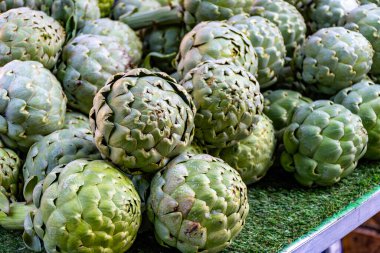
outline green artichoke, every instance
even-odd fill
[[[89,34],[107,36],[115,37],[121,44],[125,46],[128,55],[131,59],[131,65],[138,65],[141,59],[142,55],[142,44],[139,38],[135,32],[129,27],[125,24],[118,21],[114,21],[107,18],[100,19],[87,21],[86,21],[83,27],[80,31],[81,34]]]
[[[262,113],[264,100],[258,83],[255,77],[241,67],[233,65],[227,60],[219,61],[207,61],[190,71],[184,78],[181,83],[193,98],[197,111],[195,118],[195,137],[200,145],[210,148],[221,148],[231,146],[250,135],[259,119],[258,115]]]
[[[0,148],[0,196],[1,194],[0,201],[1,205],[0,210],[5,212],[9,212],[9,205],[4,205],[4,203],[9,203],[8,199],[14,202],[16,202],[22,186],[19,173],[22,163],[18,155],[13,151],[9,149],[5,148]],[[4,196],[8,200],[4,202]]]
[[[247,188],[237,171],[221,160],[208,155],[200,155],[184,154],[171,161],[164,170],[159,171],[152,180],[150,196],[148,202],[148,212],[149,218],[155,227],[156,238],[160,244],[177,248],[182,252],[219,252],[226,248],[242,229],[249,211]]]
[[[42,0],[41,9],[49,15],[60,22],[65,28],[68,33],[72,31],[74,36],[77,29],[82,28],[86,20],[92,20],[100,18],[100,10],[98,6],[98,0]]]
[[[52,69],[56,64],[62,50],[62,47],[65,40],[65,32],[58,22],[41,11],[36,11],[25,7],[23,8],[12,9],[4,13],[0,14],[0,66],[3,66],[13,60],[19,60],[26,61],[31,60],[41,62],[45,68]]]
[[[359,116],[352,113],[343,106],[327,100],[321,100],[299,107],[293,115],[292,122],[284,131],[283,140],[285,148],[281,156],[281,164],[286,171],[293,173],[297,181],[303,185],[308,186],[315,184],[325,186],[331,185],[337,182],[342,178],[350,174],[356,167],[359,159],[366,153],[367,148],[368,136],[366,131]]]
[[[380,89],[380,85],[372,83],[372,81],[364,80],[351,87],[345,89],[339,92],[333,99],[334,102],[343,105],[353,113],[359,115],[362,120],[363,124],[366,129],[368,133],[368,144],[367,151],[364,157],[372,160],[376,160],[380,159]]]
[[[27,247],[40,252],[42,248],[40,237],[47,252],[125,252],[135,240],[141,221],[140,199],[130,179],[110,164],[104,161],[96,161],[76,160],[66,165],[57,167],[35,188],[33,195],[33,202],[38,209],[35,213],[28,216],[25,220],[25,231],[23,237]]]
[[[242,66],[254,75],[256,75],[258,63],[257,56],[250,40],[241,32],[232,26],[220,21],[214,21],[210,22],[203,22],[198,25],[191,31],[185,35],[180,45],[179,53],[177,56],[177,71],[180,77],[183,78],[187,72],[194,68],[199,64],[207,60],[230,59],[234,65]]]
[[[323,28],[332,27],[341,25],[341,19],[349,12],[356,8],[361,4],[356,0],[317,0],[319,1],[314,1],[310,5],[308,9],[308,15],[309,19],[310,19],[308,23],[310,28],[313,33]]]
[[[242,14],[233,17],[227,21],[232,25],[246,35],[250,40],[258,56],[258,71],[257,78],[261,88],[266,88],[277,82],[277,77],[284,65],[286,53],[286,50],[281,32],[278,27],[267,19],[257,16],[250,17],[247,15]]]
[[[0,137],[7,147],[18,149],[23,152],[26,152],[32,144],[41,139],[42,137],[62,128],[64,124],[64,118],[66,110],[66,100],[60,84],[53,74],[49,70],[45,69],[41,63],[30,61],[17,61],[15,60],[0,68]]]
[[[251,11],[251,15],[255,16],[256,15],[266,18],[278,26],[283,36],[283,37],[287,52],[287,56],[292,57],[296,47],[304,42],[307,30],[307,28],[304,19],[294,6],[282,0],[256,0]]]
[[[41,0],[0,0],[0,13],[5,12],[11,9],[19,8],[24,7],[28,7],[35,10],[39,9],[41,2]]]
[[[242,140],[235,145],[218,151],[218,156],[232,167],[238,171],[241,176],[243,181],[248,185],[256,182],[265,176],[267,172],[272,165],[274,160],[274,154],[276,147],[276,140],[275,131],[271,120],[265,116],[260,116],[260,119],[256,127],[251,135],[245,139]]]
[[[23,176],[25,184],[24,187],[24,197],[27,202],[32,202],[32,193],[37,183],[45,178],[56,166],[66,164],[77,159],[93,159],[91,160],[101,159],[100,153],[93,142],[93,138],[91,132],[86,129],[63,129],[54,132],[46,136],[32,146],[27,154],[23,169]]]
[[[92,106],[94,97],[99,88],[104,86],[108,78],[117,73],[127,71],[131,66],[131,60],[126,47],[120,44],[116,38],[97,35],[82,34],[75,38],[64,47],[62,57],[62,61],[58,68],[57,77],[61,81],[70,106],[84,113],[88,114]]]
[[[345,17],[344,22],[346,23],[345,28],[361,33],[371,43],[373,48],[375,52],[374,54],[372,67],[370,73],[376,76],[380,76],[380,45],[379,41],[380,35],[380,7],[374,4],[367,4],[359,7],[353,10]],[[355,82],[360,81],[359,79]]]
[[[84,115],[84,114],[72,111],[67,111],[65,117],[64,129],[75,129],[82,128],[90,130],[90,125],[88,116]]]
[[[364,78],[371,68],[373,55],[374,53],[371,45],[365,37],[359,33],[351,31],[341,27],[334,27],[330,28],[325,28],[310,36],[298,51],[295,59],[297,71],[297,78],[305,83],[306,89],[320,94],[333,95],[342,89],[350,86]]]
[[[297,108],[301,106],[306,105],[312,102],[312,100],[306,97],[302,96],[302,94],[298,92],[290,90],[283,90],[279,89],[274,91],[270,90],[263,93],[264,99],[264,108],[263,110],[264,114],[270,118],[276,131],[281,131],[287,127],[291,122],[294,113]]]
[[[185,29],[180,26],[164,26],[166,27],[161,27],[150,30],[145,34],[144,39],[144,45],[145,49],[148,53],[146,60],[151,67],[154,66],[168,73],[174,72],[175,68],[173,62],[173,60],[178,52],[181,41],[185,33]]]
[[[194,133],[194,121],[195,107],[188,93],[170,77],[164,73],[158,72],[152,72],[145,69],[135,69],[123,74],[118,74],[109,79],[108,83],[96,94],[93,107],[90,113],[90,123],[96,145],[103,156],[109,159],[121,169],[132,174],[153,173],[165,166],[169,159],[183,152],[192,141]]]

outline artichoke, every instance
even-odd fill
[[[221,148],[234,145],[238,141],[247,137],[251,134],[256,124],[263,109],[263,97],[260,91],[259,85],[255,77],[241,67],[230,64],[226,59],[219,61],[207,61],[190,71],[184,78],[181,83],[193,98],[197,111],[195,118],[195,137],[200,145],[210,148]]]
[[[313,33],[319,30],[319,29],[341,25],[341,20],[346,14],[359,6],[358,0],[318,0],[311,3],[308,9],[308,16],[310,20],[308,23],[310,28]]]
[[[175,247],[182,252],[219,252],[226,248],[242,229],[249,211],[247,188],[237,171],[221,160],[208,155],[200,155],[184,154],[171,161],[164,170],[159,171],[152,180],[150,196],[148,202],[148,212],[149,218],[155,227],[156,238],[160,244]]]
[[[243,181],[248,185],[256,182],[265,176],[267,172],[272,165],[274,160],[273,158],[276,147],[276,140],[275,131],[271,120],[265,116],[260,116],[260,119],[256,127],[251,135],[245,139],[242,140],[235,145],[218,151],[218,156],[232,167],[238,171],[241,176]]]
[[[177,71],[181,79],[188,72],[199,64],[207,60],[230,59],[235,65],[242,66],[254,75],[256,75],[258,63],[255,51],[249,39],[241,32],[232,26],[220,21],[215,21],[211,22],[202,22],[185,35],[180,45],[179,53],[177,56]]]
[[[58,68],[57,77],[61,81],[70,106],[84,113],[88,114],[92,106],[94,97],[99,88],[103,87],[108,79],[114,74],[128,70],[131,66],[131,60],[126,47],[120,44],[116,38],[97,35],[82,34],[75,38],[64,47],[62,57],[62,61]]]
[[[109,159],[121,169],[132,174],[138,174],[142,172],[153,173],[164,167],[171,158],[183,152],[192,141],[194,133],[194,121],[195,107],[190,97],[182,87],[177,84],[175,80],[164,73],[158,72],[152,72],[145,69],[135,69],[123,74],[118,74],[109,79],[107,84],[99,90],[94,99],[94,105],[90,113],[90,123],[96,145],[103,156]]]
[[[298,51],[296,56],[297,78],[305,83],[307,89],[320,94],[333,95],[342,89],[350,86],[364,78],[371,68],[372,62],[372,58],[374,53],[371,45],[365,37],[359,33],[351,31],[341,27],[334,27],[330,28],[325,28],[310,36]]]
[[[107,36],[115,37],[121,44],[125,46],[128,55],[131,59],[131,64],[136,66],[140,62],[142,54],[142,44],[136,33],[129,27],[125,24],[118,21],[114,21],[107,18],[100,19],[87,21],[86,21],[83,27],[80,31],[81,34],[89,34]]]
[[[31,145],[42,138],[42,137],[62,128],[64,124],[64,118],[66,110],[66,100],[60,84],[53,74],[49,70],[45,69],[41,63],[30,61],[19,61],[15,60],[0,68],[0,137],[7,147],[16,148],[25,153]]]
[[[75,129],[82,128],[90,130],[90,125],[88,116],[85,115],[81,113],[71,111],[67,111],[65,116],[65,120],[64,127],[62,128],[69,129]]]
[[[302,96],[302,94],[298,92],[290,90],[283,90],[279,89],[274,91],[270,90],[263,93],[264,97],[264,114],[270,118],[276,131],[281,131],[287,127],[291,122],[294,113],[297,108],[301,106],[306,105],[312,102],[312,100],[306,97]]]
[[[227,22],[244,33],[250,40],[258,56],[258,71],[257,78],[261,88],[266,88],[277,82],[277,77],[284,65],[286,53],[286,50],[281,32],[277,26],[268,20],[258,16],[249,17],[246,15],[242,14],[233,17]]]
[[[327,100],[320,100],[307,105],[302,106],[297,109],[292,119],[292,123],[285,129],[283,139],[285,150],[281,156],[281,164],[286,171],[293,173],[297,181],[303,185],[308,186],[315,184],[325,186],[331,185],[337,182],[342,178],[350,174],[356,167],[359,159],[364,155],[367,149],[368,135],[359,116],[352,113],[343,106]]]
[[[333,101],[344,106],[348,109],[353,113],[359,115],[362,120],[363,124],[366,129],[368,133],[368,144],[367,151],[364,157],[372,160],[376,160],[380,159],[380,122],[379,118],[380,112],[380,85],[372,83],[372,81],[364,80],[352,86],[341,91],[334,97]]]
[[[41,9],[49,15],[60,22],[65,28],[68,33],[72,31],[74,36],[77,29],[82,28],[86,20],[92,20],[100,18],[100,10],[98,6],[98,0],[42,0]]]
[[[35,189],[33,195],[33,202],[38,209],[35,213],[28,216],[25,220],[25,231],[23,237],[26,245],[30,248],[39,252],[42,248],[40,237],[47,252],[124,252],[132,245],[136,237],[141,221],[140,199],[130,179],[110,164],[104,161],[96,161],[76,160],[66,165],[55,168]]]
[[[287,56],[292,57],[294,52],[295,48],[303,43],[305,39],[307,28],[304,19],[294,6],[282,0],[256,0],[251,11],[251,15],[255,16],[256,15],[266,18],[278,26],[283,36],[283,37],[287,52]]]
[[[0,14],[0,66],[3,66],[13,60],[19,60],[26,61],[31,60],[41,62],[45,68],[52,69],[56,64],[62,50],[62,47],[65,40],[65,32],[58,22],[41,11],[36,11],[25,7],[25,8],[12,9],[4,13]]]
[[[0,201],[1,206],[0,209],[2,211],[9,212],[9,205],[4,206],[5,202],[9,204],[9,200],[16,202],[19,194],[22,187],[20,180],[20,169],[22,164],[20,159],[17,154],[13,151],[9,149],[5,148],[0,148],[0,196],[1,194]]]
[[[41,2],[41,0],[0,0],[0,13],[5,12],[11,9],[19,8],[24,7],[28,7],[35,10],[39,9]]]
[[[156,66],[160,69],[168,73],[176,71],[173,65],[173,60],[178,52],[181,41],[185,33],[185,29],[180,26],[167,26],[150,30],[145,34],[144,39],[144,45],[147,52],[149,52],[146,59],[150,66]]]
[[[102,159],[93,141],[93,138],[90,131],[86,129],[63,129],[54,132],[40,140],[31,147],[27,155],[23,168],[23,176],[25,184],[24,187],[24,197],[27,202],[32,202],[32,193],[37,183],[45,178],[56,166],[66,164],[77,159],[93,159],[91,160]]]
[[[374,54],[372,67],[370,73],[376,76],[380,76],[380,45],[379,41],[380,25],[380,7],[374,4],[367,4],[359,7],[353,10],[345,17],[344,22],[346,23],[345,28],[361,33],[371,43],[373,48],[375,52]],[[359,79],[355,82],[360,81]]]

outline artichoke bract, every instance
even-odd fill
[[[150,30],[145,34],[144,39],[144,45],[145,49],[148,53],[147,57],[150,65],[158,68],[168,73],[174,72],[175,68],[173,62],[173,60],[178,52],[180,44],[182,39],[185,34],[185,29],[180,26],[166,26]]]
[[[233,17],[227,22],[243,32],[250,40],[258,56],[258,71],[257,78],[261,88],[267,88],[276,82],[279,73],[282,69],[285,62],[286,50],[283,37],[278,27],[267,19],[257,16],[250,17],[247,15],[242,14]]]
[[[94,143],[91,131],[84,129],[63,129],[54,132],[46,136],[32,146],[27,154],[23,168],[23,176],[25,184],[24,187],[24,197],[27,202],[32,202],[32,193],[37,183],[45,178],[56,166],[66,164],[74,160],[81,159],[90,159],[92,160],[101,159],[101,156]]]
[[[129,27],[125,24],[121,22],[112,20],[107,18],[102,19],[92,20],[85,22],[83,27],[79,33],[82,34],[89,34],[107,36],[115,37],[121,44],[125,46],[125,50],[129,54],[126,56],[131,58],[131,65],[138,65],[141,59],[142,55],[142,43],[136,33]]]
[[[27,7],[31,9],[37,10],[40,6],[41,2],[40,0],[0,0],[0,13],[3,12],[5,12],[11,9],[19,8],[23,7]]]
[[[250,14],[254,16],[258,15],[266,18],[278,26],[282,34],[286,48],[288,57],[293,57],[293,53],[296,47],[304,42],[307,30],[307,28],[304,19],[294,6],[282,0],[256,0],[253,5]]]
[[[24,241],[29,248],[36,251],[42,251],[42,242],[46,252],[75,252],[79,251],[88,252],[125,252],[135,240],[141,221],[140,199],[130,179],[107,162],[98,160],[94,161],[76,160],[66,165],[57,167],[35,188],[33,195],[33,202],[37,209],[35,214],[32,213],[26,217],[25,223]]]
[[[365,155],[367,149],[368,135],[359,116],[354,114],[343,106],[327,100],[321,100],[299,107],[294,114],[291,124],[284,130],[283,141],[285,148],[281,156],[281,165],[287,171],[293,173],[297,181],[301,184],[307,186],[317,185],[328,186],[340,181],[340,179],[350,174],[356,167],[359,159]]]
[[[300,106],[308,104],[312,102],[312,100],[306,97],[302,96],[302,94],[298,92],[291,90],[277,89],[279,90],[269,90],[263,93],[264,99],[264,106],[263,113],[269,117],[273,123],[274,127],[276,131],[280,131],[287,127],[290,123],[292,119],[294,113],[296,109]]]
[[[221,160],[208,155],[199,155],[185,154],[176,158],[169,163],[164,170],[159,171],[152,180],[150,196],[148,202],[148,212],[149,218],[155,227],[156,238],[160,244],[177,248],[182,252],[219,252],[226,248],[242,229],[249,211],[247,188],[237,171]]]
[[[58,68],[57,77],[61,81],[70,106],[84,113],[89,113],[93,103],[93,99],[98,89],[104,86],[108,78],[117,73],[126,71],[131,68],[131,59],[128,53],[128,49],[124,46],[115,38],[98,35],[82,34],[72,40],[64,47],[62,55],[62,61]]]
[[[41,0],[41,10],[45,12],[63,25],[68,33],[72,33],[72,31],[74,36],[77,29],[81,28],[86,20],[92,20],[100,18],[100,11],[97,0]]]
[[[367,80],[363,80],[349,88],[343,90],[338,93],[332,100],[336,103],[341,104],[355,114],[359,115],[363,122],[363,124],[366,129],[368,133],[368,146],[365,158],[373,160],[377,160],[380,159],[380,122],[379,118],[380,112],[380,85],[372,83],[373,82]]]
[[[313,33],[320,29],[324,28],[337,26],[341,25],[341,19],[351,11],[359,6],[358,0],[320,0],[318,1],[313,1],[308,8],[308,16],[310,20],[308,23],[310,28]]]
[[[173,79],[165,73],[151,71],[144,69],[135,69],[123,74],[118,74],[109,79],[108,83],[97,93],[94,99],[94,105],[90,113],[90,122],[96,145],[103,156],[111,161],[121,169],[132,174],[147,173],[153,173],[165,166],[169,159],[183,152],[192,141],[194,133],[194,121],[195,107],[191,98],[183,88]]]
[[[358,7],[347,14],[344,19],[345,24],[345,28],[361,33],[371,44],[375,52],[374,54],[372,67],[370,73],[376,76],[380,76],[380,45],[379,41],[380,25],[380,7],[374,4],[369,4]]]
[[[177,71],[181,79],[188,72],[199,64],[207,60],[214,60],[225,59],[227,58],[232,61],[234,65],[242,66],[254,75],[256,75],[258,63],[257,56],[250,40],[241,32],[232,26],[220,21],[214,21],[210,22],[202,22],[195,27],[188,33],[184,37],[180,45],[180,49],[177,58]]]
[[[218,151],[218,156],[232,167],[238,171],[241,176],[243,181],[248,185],[256,182],[265,176],[267,172],[272,165],[274,160],[274,154],[276,147],[276,139],[274,127],[270,119],[263,115],[258,122],[256,127],[251,135],[245,139],[242,140],[235,145]]]
[[[195,118],[195,138],[200,145],[210,148],[220,148],[234,145],[238,141],[247,137],[251,134],[256,124],[263,109],[263,97],[258,83],[254,76],[241,67],[236,66],[232,64],[227,60],[221,60],[219,61],[207,61],[190,71],[184,78],[181,83],[193,98],[197,111]]]
[[[0,198],[0,210],[6,213],[10,212],[9,211],[9,201],[16,202],[18,198],[18,194],[19,194],[22,187],[22,184],[20,180],[20,171],[22,163],[18,155],[12,150],[5,148],[0,148],[0,195],[2,195]],[[1,201],[6,197],[7,201]],[[5,205],[3,204],[8,203]]]
[[[66,108],[66,98],[63,92],[60,84],[53,74],[49,70],[45,69],[41,63],[32,61],[17,61],[15,60],[0,68],[0,137],[7,147],[18,149],[25,153],[31,145],[45,136],[63,127]]]
[[[297,71],[297,78],[306,84],[306,89],[320,94],[333,95],[342,89],[350,86],[363,79],[370,70],[372,65],[372,60],[374,53],[372,46],[364,36],[357,32],[350,31],[341,27],[323,28],[311,36],[310,35],[297,53],[295,58]]]
[[[75,129],[82,128],[90,130],[90,125],[88,116],[85,115],[81,113],[72,111],[67,111],[65,117],[65,123],[63,127],[65,129]]]
[[[41,62],[46,69],[52,69],[56,64],[61,52],[65,39],[65,32],[61,25],[43,12],[33,10],[25,7],[10,10],[1,14],[0,15],[0,67],[14,60],[28,61],[29,60]]]

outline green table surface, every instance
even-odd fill
[[[315,231],[338,213],[348,209],[360,199],[379,188],[380,182],[380,163],[362,161],[354,173],[337,184],[331,187],[304,188],[296,183],[292,176],[275,167],[271,169],[266,177],[261,181],[249,188],[249,194],[250,212],[244,229],[225,252],[257,252],[274,253],[282,250],[311,232]],[[6,253],[29,252],[23,244],[20,231],[10,231],[0,228],[0,253]],[[139,235],[130,252],[143,253],[153,252],[158,253],[173,252],[177,251],[160,247],[155,241],[153,233],[144,233]]]

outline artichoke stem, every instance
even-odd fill
[[[1,226],[6,229],[15,230],[23,230],[24,228],[24,223],[25,217],[36,208],[32,205],[28,205],[25,203],[15,202],[10,205],[10,209],[9,214],[3,213],[5,212],[0,212],[0,226]]]
[[[150,27],[154,25],[160,25],[160,26],[164,25],[181,24],[183,20],[183,14],[180,7],[172,7],[166,6],[153,11],[149,11],[139,12],[130,16],[120,18],[120,21],[126,24],[135,30]]]

